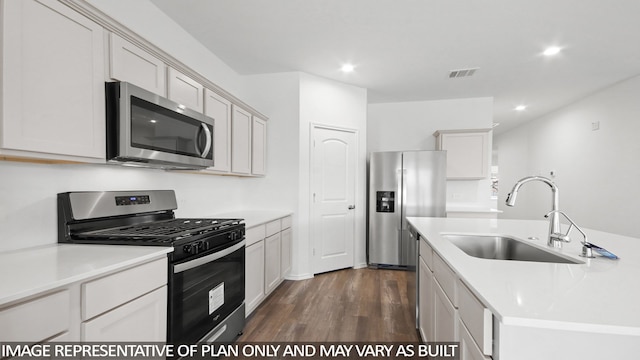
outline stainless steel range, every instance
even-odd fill
[[[167,342],[175,344],[190,344],[200,342],[231,342],[242,332],[245,321],[244,299],[245,295],[245,226],[242,219],[185,219],[175,218],[174,210],[178,208],[173,190],[152,190],[146,191],[72,192],[58,194],[58,243],[164,246],[173,246],[173,252],[169,254],[168,283],[168,315]]]

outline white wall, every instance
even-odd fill
[[[366,266],[366,248],[365,229],[366,201],[365,197],[366,187],[366,167],[367,93],[364,89],[306,74],[301,74],[300,80],[300,146],[299,169],[300,174],[299,205],[300,219],[310,219],[310,143],[311,135],[310,130],[312,124],[326,125],[356,130],[358,139],[358,168],[356,174],[356,222],[354,256],[354,262],[356,267]],[[302,259],[311,259],[313,246],[308,222],[300,222],[299,240],[300,246],[298,256]],[[308,261],[300,265],[300,270],[313,275],[312,262]]]
[[[640,212],[640,188],[637,184],[640,177],[640,143],[637,138],[640,133],[640,102],[637,97],[640,92],[640,77],[636,77],[605,89],[559,110],[495,137],[494,142],[497,151],[500,171],[500,191],[499,206],[504,212],[501,217],[512,218],[541,219],[550,208],[551,195],[547,186],[536,184],[527,184],[520,190],[515,208],[504,206],[505,197],[517,179],[534,174],[550,177],[550,171],[555,171],[556,175],[553,179],[560,189],[560,207],[581,226],[640,238],[640,229],[637,225],[637,217]],[[593,122],[599,122],[600,130],[592,131]]]
[[[367,152],[384,151],[427,150],[435,150],[435,138],[433,134],[436,130],[457,129],[491,128],[493,117],[493,98],[489,97],[476,98],[390,103],[368,104],[368,123]],[[447,180],[447,206],[463,206],[471,204],[487,207],[495,207],[495,200],[490,199],[490,179],[482,180]]]
[[[300,223],[307,223],[300,216],[298,199],[299,179],[299,128],[300,106],[299,102],[300,92],[300,75],[296,72],[291,73],[284,73],[248,76],[244,78],[247,98],[247,102],[269,116],[267,132],[267,176],[251,184],[252,186],[246,189],[243,195],[245,207],[249,209],[279,209],[293,212],[292,239],[292,268],[288,277],[292,279],[310,277],[307,269],[301,270],[301,264],[307,262],[306,252],[302,258],[298,255],[300,251]]]
[[[250,187],[251,179],[242,180],[234,177],[211,176],[170,172],[152,169],[138,169],[112,165],[56,165],[21,163],[0,161],[0,251],[57,243],[57,221],[56,194],[60,192],[75,191],[140,190],[157,189],[175,189],[178,202],[177,215],[181,217],[201,217],[226,211],[239,209],[243,204],[238,200],[242,198],[245,187]]]

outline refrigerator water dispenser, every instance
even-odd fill
[[[386,212],[391,213],[395,212],[395,191],[376,191],[376,212]]]

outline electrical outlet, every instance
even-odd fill
[[[592,127],[592,131],[594,131],[599,130],[600,124],[600,122],[598,121],[591,123]]]

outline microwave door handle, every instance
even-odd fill
[[[205,123],[201,123],[201,126],[205,133],[206,137],[206,144],[204,149],[200,155],[203,158],[205,158],[211,148],[212,144],[212,134],[211,132]]]

